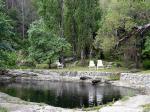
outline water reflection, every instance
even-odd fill
[[[126,95],[135,94],[140,93],[136,90],[135,90],[127,88],[117,87],[109,85],[98,86],[94,86],[90,84],[80,83],[74,83],[54,82],[40,82],[20,83],[2,83],[1,81],[0,86],[0,91],[3,92],[4,92],[12,96],[15,96],[27,101],[36,102],[40,103],[41,102],[51,105],[59,107],[68,108],[80,108],[84,106],[85,107],[97,106],[98,105],[105,104],[114,100],[117,100]]]

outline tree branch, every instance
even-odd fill
[[[143,26],[137,26],[132,28],[131,33],[130,31],[127,35],[123,35],[120,40],[119,40],[115,46],[115,49],[119,47],[123,41],[124,41],[130,38],[134,35],[140,34],[144,34],[147,30],[150,30],[150,23],[148,24],[147,24]]]

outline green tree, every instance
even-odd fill
[[[51,31],[52,34],[57,36],[58,37],[64,38],[64,0],[42,0],[38,1],[36,0],[35,3],[36,3],[39,15],[42,17],[45,23],[47,28]],[[65,64],[64,59],[64,53],[63,49],[65,48],[62,48],[62,51],[60,55],[61,61],[61,62]]]
[[[148,58],[149,60],[150,56],[150,36],[147,36],[146,39],[146,43],[145,41],[143,52],[143,56],[144,58]]]
[[[10,57],[9,53],[10,54],[13,49],[12,46],[14,43],[13,38],[14,40],[13,36],[14,38],[14,33],[11,31],[13,31],[12,22],[8,15],[7,14],[4,9],[5,9],[5,6],[3,0],[0,0],[0,68],[2,67],[6,67],[10,65],[10,66],[13,65],[8,62],[11,61]]]
[[[91,50],[93,46],[92,44],[96,34],[95,33],[97,32],[98,28],[98,22],[100,19],[100,15],[99,0],[66,0],[67,15],[66,17],[67,25],[66,32],[70,32],[68,33],[69,35],[67,36],[70,36],[72,41],[71,43],[73,44],[74,52],[77,52],[78,50],[78,54],[80,54],[81,58],[81,62],[84,63],[85,55],[86,54],[85,50],[88,49],[89,51]],[[75,51],[76,49],[77,51]]]
[[[51,64],[58,59],[63,47],[64,52],[65,52],[70,48],[70,44],[63,38],[57,37],[57,36],[52,34],[47,28],[43,19],[41,19],[32,23],[29,30],[28,31],[30,45],[29,52],[29,56],[32,60],[33,61],[37,62],[39,64],[44,63],[49,64],[49,68]]]
[[[133,38],[128,39],[117,49],[116,50],[114,49],[117,42],[124,38],[125,36],[129,36],[130,38],[130,33],[132,32],[133,28],[137,26],[141,26],[146,24],[149,22],[150,18],[148,15],[150,14],[150,1],[142,0],[125,0],[127,1],[122,0],[116,1],[118,0],[111,0],[111,2],[109,5],[107,10],[104,10],[103,17],[103,19],[99,26],[101,26],[98,32],[98,34],[95,43],[96,47],[103,50],[107,56],[105,57],[110,57],[110,55],[115,55],[120,59],[124,58],[126,63],[132,61],[134,64],[136,61],[136,65],[134,66],[138,66],[139,65],[139,61],[141,57],[142,41],[143,35],[136,34],[131,37]],[[111,45],[106,44],[105,45],[106,41]],[[129,66],[128,63],[127,66]]]
[[[77,52],[78,48],[77,50],[78,37],[77,26],[76,15],[75,17],[77,6],[77,0],[65,0],[65,5],[67,10],[65,12],[65,36],[67,39],[71,44],[73,49],[72,50],[73,56],[75,61],[77,58]]]

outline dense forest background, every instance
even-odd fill
[[[118,62],[121,66],[131,68],[142,68],[149,69],[150,67],[150,0],[0,0],[0,68],[16,68],[21,66],[24,67],[37,67],[41,65],[48,65],[49,68],[53,66],[51,65],[58,60],[65,64],[69,59],[72,63],[78,61],[79,65],[83,66],[86,65],[86,60],[93,59],[102,59],[108,61],[113,61]]]

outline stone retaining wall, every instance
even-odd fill
[[[7,75],[2,75],[0,76],[0,80],[8,80],[13,78],[14,79],[18,81],[20,80],[21,81],[81,81],[80,79],[81,77],[85,77],[89,80],[86,80],[87,82],[95,79],[105,79],[109,77],[114,75],[113,73],[107,72],[103,72],[89,71],[85,72],[87,71],[58,71],[42,70],[11,70],[10,69],[8,77]]]
[[[114,74],[109,72],[104,72],[90,71],[55,71],[43,70],[45,71],[41,70],[35,70],[32,72],[39,73],[45,75],[52,75],[56,74],[60,76],[64,76],[75,77],[81,77],[85,76],[93,78],[94,77],[108,77]]]
[[[142,88],[146,88],[146,89],[150,94],[150,75],[146,74],[140,74],[126,73],[121,73],[120,80],[120,81],[124,81],[129,83],[135,86],[141,87]]]

